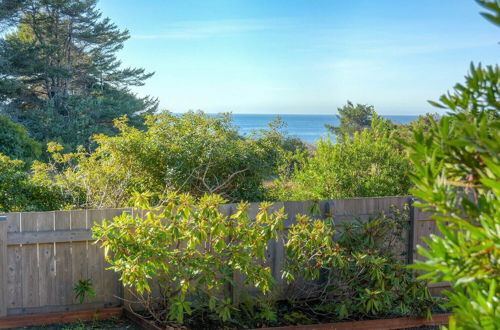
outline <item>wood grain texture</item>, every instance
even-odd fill
[[[87,242],[72,242],[72,286],[76,285],[79,280],[87,280],[88,278],[87,244]],[[70,216],[71,224],[71,229],[87,229],[87,210],[80,210],[78,211],[72,211]],[[77,304],[78,300],[73,293],[72,298],[72,303]]]
[[[56,293],[56,259],[55,242],[48,242],[50,243],[38,244],[38,267],[39,297],[39,302],[40,306],[48,306],[57,304]],[[45,212],[39,216],[37,220],[37,231],[54,231],[55,212]]]
[[[80,311],[59,313],[41,314],[35,317],[29,316],[21,316],[0,318],[0,329],[5,329],[30,326],[42,326],[57,323],[67,323],[79,321],[87,321],[107,319],[121,317],[123,313],[123,308],[110,308],[108,309],[99,309]]]
[[[39,289],[38,266],[38,246],[34,243],[29,245],[23,245],[21,249],[22,277],[22,307],[34,307],[39,306]],[[29,213],[22,213],[20,218],[21,222],[21,231],[37,231],[37,221],[43,216],[43,212],[31,212]]]
[[[74,229],[72,230],[68,228],[67,230],[51,230],[29,231],[25,231],[9,235],[8,242],[9,245],[22,244],[40,244],[49,243],[72,242],[83,242],[87,241],[92,240],[92,234],[91,230],[87,229]]]
[[[7,286],[7,271],[8,267],[7,246],[7,219],[5,215],[0,215],[0,317],[3,317],[7,315]]]
[[[22,306],[22,254],[22,247],[19,245],[8,245],[7,252],[8,263],[7,270],[7,308],[14,308]],[[7,216],[7,232],[8,238],[10,234],[19,232],[21,226],[20,221],[21,213],[9,213]]]
[[[422,317],[415,317],[388,319],[382,319],[362,321],[342,322],[324,324],[308,325],[290,326],[267,328],[259,328],[259,330],[378,330],[401,329],[428,326],[448,325],[450,314],[442,314],[440,315],[433,315],[431,320],[427,320]]]
[[[73,261],[71,247],[72,243],[70,241],[60,242],[55,241],[56,259],[55,257],[56,267],[56,291],[57,305],[62,305],[71,304],[73,295],[72,270]],[[56,231],[67,230],[71,230],[71,211],[55,211],[55,222],[54,226]]]

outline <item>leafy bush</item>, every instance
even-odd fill
[[[284,275],[292,285],[295,280],[302,279],[289,290],[294,312],[306,315],[317,323],[323,319],[342,319],[349,318],[360,319],[368,317],[422,315],[429,317],[437,302],[431,297],[425,282],[415,280],[412,273],[401,259],[402,255],[395,252],[401,250],[404,241],[403,237],[408,223],[408,213],[393,209],[391,214],[374,214],[366,223],[359,220],[342,225],[337,229],[332,219],[324,221],[318,220],[313,221],[304,216],[297,217],[297,224],[293,225],[288,232],[286,246],[287,259]],[[331,239],[336,236],[336,240]]]
[[[25,171],[25,163],[21,160],[13,160],[6,156],[0,153],[0,212],[30,211],[37,210],[50,210],[62,208],[64,204],[63,199],[58,193],[38,184],[31,182],[29,173]]]
[[[419,247],[419,253],[428,259],[415,267],[429,273],[421,277],[438,281],[449,281],[453,283],[453,291],[446,292],[455,315],[451,327],[473,329],[492,329],[500,323],[500,226],[500,184],[500,103],[498,103],[498,83],[500,79],[500,71],[498,66],[484,68],[472,66],[465,85],[456,85],[454,92],[442,97],[439,106],[450,108],[454,112],[433,123],[430,130],[426,133],[419,131],[415,132],[414,141],[408,144],[411,159],[416,166],[412,178],[416,185],[413,194],[423,200],[422,207],[429,211],[439,215],[434,217],[438,222],[438,226],[442,236],[433,236],[426,241],[428,248]]]
[[[411,183],[406,173],[411,167],[409,162],[401,147],[394,139],[397,133],[393,124],[389,121],[375,116],[372,122],[372,129],[354,133],[353,137],[342,140],[335,144],[329,139],[323,139],[318,142],[317,149],[310,158],[307,153],[303,152],[288,155],[287,161],[283,164],[280,177],[275,183],[271,193],[272,198],[278,200],[317,200],[338,198],[401,195],[406,195]],[[290,163],[294,165],[290,171]]]
[[[496,329],[500,323],[500,204],[498,197],[500,193],[500,105],[499,99],[500,69],[498,65],[483,67],[471,64],[470,72],[466,77],[465,84],[457,84],[452,91],[441,97],[439,102],[430,102],[435,106],[452,110],[449,114],[439,120],[433,120],[428,131],[418,130],[414,133],[413,140],[406,144],[415,169],[411,176],[417,188],[412,192],[422,199],[421,208],[434,213],[441,235],[425,240],[429,248],[420,246],[418,250],[427,260],[414,267],[428,273],[421,277],[436,281],[449,281],[453,283],[453,290],[446,293],[450,300],[448,306],[453,308],[454,315],[450,320],[450,329]],[[481,14],[500,27],[500,6],[498,1],[478,0],[479,4],[490,11]]]
[[[208,300],[207,304],[211,312],[217,314],[222,321],[227,321],[237,306],[228,292],[228,285],[233,283],[233,274],[239,273],[245,276],[245,284],[256,287],[263,294],[270,290],[273,280],[270,268],[263,265],[268,240],[277,238],[278,231],[282,230],[282,222],[285,217],[282,210],[270,213],[270,203],[262,203],[254,222],[250,218],[248,212],[249,203],[240,203],[237,212],[230,217],[222,214],[218,206],[226,201],[218,196],[204,196],[198,201],[187,195],[172,193],[165,197],[160,206],[151,207],[149,198],[143,195],[136,195],[136,206],[145,210],[143,216],[125,214],[93,228],[94,235],[101,243],[105,250],[112,269],[120,273],[124,285],[137,291],[135,295],[159,324],[166,325],[170,320],[182,324],[185,314],[192,314],[192,302],[187,298],[195,293],[198,297],[203,294]],[[153,297],[152,282],[158,291]],[[112,257],[106,251],[113,251]]]
[[[286,217],[281,209],[271,213],[272,204],[262,203],[254,219],[249,216],[249,203],[241,203],[232,216],[223,215],[220,203],[226,202],[220,197],[207,195],[198,200],[186,195],[171,193],[156,207],[150,206],[151,196],[137,194],[135,205],[140,209],[132,215],[124,214],[93,228],[94,235],[104,247],[112,269],[120,273],[123,282],[152,317],[163,326],[174,323],[193,326],[251,328],[273,325],[326,322],[348,318],[360,319],[396,315],[428,315],[437,302],[430,297],[424,282],[415,280],[395,250],[401,249],[400,240],[406,228],[407,212],[394,211],[388,216],[381,214],[375,215],[367,222],[358,221],[344,226],[337,232],[332,220],[316,220],[304,215],[297,215],[298,222],[287,232],[283,232],[283,221]],[[290,283],[288,287],[277,285],[267,264],[266,249],[270,240],[282,240],[287,254],[281,275]],[[246,290],[250,287],[257,287],[259,295],[249,295]],[[235,275],[244,282],[235,281]]]
[[[28,134],[26,129],[21,125],[13,122],[8,118],[6,116],[0,115],[0,153],[14,159],[20,159],[24,161],[32,161],[40,156],[42,152],[42,144],[32,139]]]
[[[88,279],[84,280],[78,280],[77,284],[74,286],[73,290],[75,293],[75,298],[77,298],[80,304],[83,304],[86,299],[88,300],[92,300],[96,297],[96,293],[93,287],[93,283],[91,279]]]
[[[60,145],[51,144],[52,161],[44,164],[38,162],[34,168],[34,179],[44,183],[48,186],[56,186],[65,194],[72,197],[75,207],[116,207],[126,205],[134,191],[148,191],[157,196],[169,190],[184,192],[199,197],[206,193],[217,193],[232,201],[243,200],[263,200],[265,191],[262,183],[276,172],[277,161],[286,148],[301,146],[285,137],[281,130],[281,122],[270,123],[270,129],[260,131],[247,138],[239,136],[230,115],[210,116],[200,112],[190,112],[180,116],[167,113],[147,117],[147,129],[143,131],[128,125],[126,117],[116,120],[115,125],[120,133],[114,137],[99,135],[94,138],[98,148],[93,152],[87,152],[81,149],[74,153],[62,154]]]

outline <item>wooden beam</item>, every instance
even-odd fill
[[[7,315],[7,253],[7,220],[5,215],[0,215],[0,317],[3,317]]]
[[[438,314],[432,316],[431,320],[427,320],[423,317],[413,317],[389,319],[381,319],[361,321],[344,322],[330,323],[326,324],[308,325],[290,326],[267,328],[261,328],[257,330],[333,330],[331,329],[340,330],[378,330],[401,329],[425,326],[430,326],[447,325],[449,321],[449,316],[452,314]]]
[[[68,242],[93,241],[92,235],[92,231],[89,229],[75,229],[71,230],[61,230],[39,231],[29,231],[23,232],[9,233],[7,237],[7,245],[32,244],[54,243]]]
[[[126,309],[123,310],[123,315],[131,321],[141,329],[148,330],[160,330],[162,329],[153,322],[155,321],[145,319],[141,317],[137,314]]]
[[[122,308],[108,308],[110,309],[92,310],[59,313],[41,314],[34,317],[32,315],[0,318],[0,329],[5,329],[29,326],[38,326],[59,323],[67,323],[79,321],[90,321],[95,320],[108,319],[122,316],[123,310]]]

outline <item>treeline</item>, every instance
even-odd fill
[[[122,31],[96,8],[96,0],[4,0],[0,5],[0,25],[2,32],[0,43],[0,196],[0,210],[4,212],[72,208],[118,207],[127,205],[135,192],[147,192],[155,197],[171,190],[188,193],[196,197],[216,193],[231,201],[246,200],[250,201],[392,195],[406,193],[410,185],[406,172],[410,167],[401,147],[393,138],[402,129],[376,116],[373,107],[349,103],[340,110],[341,126],[331,129],[339,138],[336,144],[327,138],[319,142],[317,149],[313,151],[298,140],[286,136],[283,123],[278,120],[269,124],[269,128],[245,137],[240,136],[229,115],[210,116],[200,112],[190,112],[179,117],[167,112],[157,113],[157,100],[151,97],[139,98],[128,89],[132,86],[142,85],[152,74],[140,68],[123,68],[116,55],[129,37],[128,31]]]
[[[239,135],[230,114],[208,115],[201,112],[189,112],[179,116],[164,111],[163,113],[145,116],[144,128],[138,128],[130,124],[128,117],[124,116],[114,119],[115,135],[98,134],[92,137],[92,148],[82,146],[68,151],[61,143],[51,142],[44,146],[46,151],[42,153],[40,143],[30,138],[26,129],[5,119],[12,129],[0,160],[0,209],[7,211],[117,207],[128,206],[135,193],[145,193],[154,200],[170,191],[184,192],[198,198],[206,194],[218,194],[230,201],[295,200],[397,195],[407,194],[411,185],[408,173],[412,166],[400,141],[408,138],[412,130],[419,126],[424,127],[434,116],[426,116],[409,125],[396,125],[371,113],[370,127],[359,127],[337,138],[335,144],[332,136],[324,136],[314,149],[308,148],[298,139],[287,137],[283,129],[285,124],[279,120],[269,123],[268,129],[256,131],[245,137]],[[348,104],[343,110],[352,109]],[[344,122],[338,129],[345,129]]]

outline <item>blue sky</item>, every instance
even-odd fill
[[[143,67],[156,73],[143,87],[133,89],[140,95],[159,96],[161,108],[177,112],[200,109],[208,112],[333,114],[346,100],[374,105],[380,114],[417,114],[437,111],[425,101],[436,99],[463,78],[471,61],[491,64],[499,62],[499,29],[479,16],[480,6],[472,0],[354,0],[350,1],[330,0],[212,0],[208,1],[124,0],[101,0],[99,5],[104,15],[109,17],[121,28],[127,28],[131,35],[119,57],[126,66]]]

